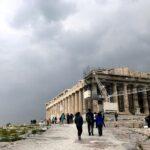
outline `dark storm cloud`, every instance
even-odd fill
[[[150,2],[147,0],[129,0],[125,1],[117,0],[94,0],[52,0],[44,2],[42,0],[22,1],[22,2],[8,21],[8,24],[12,31],[5,33],[0,30],[0,32],[5,36],[0,36],[0,53],[1,51],[0,60],[0,75],[0,93],[1,97],[0,114],[1,122],[6,122],[14,120],[25,121],[35,118],[41,119],[44,115],[44,103],[64,89],[68,88],[78,80],[82,78],[83,71],[88,65],[93,66],[105,67],[128,66],[132,69],[144,71],[150,71],[150,49],[150,15],[149,8]]]
[[[41,22],[39,21],[45,20],[48,22],[56,21],[65,19],[68,15],[69,14],[74,11],[74,8],[72,4],[68,2],[68,3],[63,0],[47,0],[43,1],[39,0],[26,0],[25,2],[24,0],[20,8],[18,9],[16,14],[14,18],[13,19],[12,24],[13,24],[17,27],[24,26],[31,27],[32,29],[32,25],[37,23],[37,21]]]
[[[124,2],[118,1],[116,8],[112,7],[109,3],[111,2],[107,0],[107,4],[105,1],[105,7],[99,6],[103,10],[99,9],[87,11],[87,13],[92,12],[93,18],[87,18],[91,20],[91,25],[90,29],[81,31],[77,33],[70,32],[66,35],[63,43],[66,48],[72,57],[78,62],[79,58],[81,57],[80,62],[82,64],[84,63],[85,65],[89,64],[94,65],[101,64],[101,66],[128,66],[135,69],[146,71],[150,69],[149,67],[150,61],[148,57],[150,54],[149,48],[150,46],[149,42],[150,38],[150,31],[148,27],[150,25],[149,8],[148,10],[149,2],[147,1],[144,2],[140,1],[130,1]],[[106,10],[111,7],[113,9]],[[138,60],[142,59],[142,63]],[[100,15],[94,15],[98,13]]]

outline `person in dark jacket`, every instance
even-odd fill
[[[88,127],[88,130],[89,136],[92,135],[94,135],[93,131],[94,125],[94,115],[91,111],[91,109],[88,109],[88,112],[86,114],[86,119]]]
[[[81,140],[82,128],[83,123],[83,119],[80,113],[81,112],[77,112],[75,115],[75,123],[77,128],[78,134],[78,139]]]
[[[70,114],[70,120],[69,118],[70,122],[70,123],[74,123],[73,122],[74,115],[72,114]]]
[[[57,117],[55,117],[55,124],[57,124]]]
[[[103,126],[105,126],[104,122],[104,118],[102,116],[101,112],[99,112],[96,118],[96,123],[98,130],[99,137],[100,136],[102,136],[102,130]]]
[[[67,124],[71,123],[70,122],[70,116],[68,112],[66,117],[67,119]]]
[[[118,113],[116,111],[114,115],[115,117],[115,121],[118,121]]]

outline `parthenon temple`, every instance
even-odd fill
[[[46,103],[46,119],[49,119],[51,116],[55,116],[59,117],[62,113],[68,114],[67,113],[71,114],[70,113],[74,114],[79,111],[83,114],[85,114],[89,108],[94,112],[99,112],[101,103],[103,103],[104,110],[107,111],[107,107],[108,108],[112,109],[109,107],[114,105],[112,104],[116,104],[116,110],[119,114],[123,114],[134,115],[138,114],[142,115],[146,115],[150,113],[150,73],[142,72],[137,72],[129,70],[126,66],[122,68],[102,69],[98,68],[96,70],[98,78],[100,81],[104,86],[107,92],[107,94],[109,98],[109,102],[105,104],[106,100],[104,98],[103,102],[100,101],[101,93],[100,89],[99,89],[91,70],[86,74],[83,80],[81,80],[75,85],[72,88],[64,90],[64,91]]]

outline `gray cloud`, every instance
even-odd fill
[[[72,3],[66,2],[63,0],[47,0],[43,2],[44,1],[38,0],[26,0],[25,2],[24,0],[20,7],[17,11],[15,16],[13,17],[12,24],[17,27],[27,27],[31,28],[37,23],[43,22],[43,26],[44,24],[43,20],[44,22],[45,20],[47,24],[53,22],[53,21],[57,21],[65,19],[68,15],[69,14],[75,10]]]
[[[12,32],[3,33],[0,29],[4,36],[0,36],[0,53],[1,51],[0,60],[0,93],[1,97],[0,114],[1,122],[5,123],[9,121],[28,121],[34,118],[41,119],[44,117],[44,103],[64,89],[70,87],[77,81],[82,78],[82,73],[85,67],[89,65],[92,66],[107,67],[128,66],[132,69],[143,71],[150,71],[150,58],[149,60],[150,52],[150,29],[149,0],[129,0],[125,1],[117,0],[115,2],[112,0],[94,0],[96,1],[88,0],[84,1],[76,0],[50,1],[44,2],[39,0],[33,1],[23,1],[10,20],[7,23]]]

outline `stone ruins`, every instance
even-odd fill
[[[120,114],[135,115],[137,114],[146,115],[150,113],[150,73],[140,72],[131,71],[126,67],[122,68],[102,69],[95,69],[99,80],[107,91],[108,99],[101,100],[102,97],[101,92],[95,80],[91,70],[85,75],[84,79],[80,81],[70,89],[67,89],[46,103],[46,119],[48,119],[52,116],[56,116],[59,117],[63,113],[70,113],[74,114],[79,111],[84,115],[89,107],[93,112],[97,112],[102,109],[104,111],[111,110],[116,111]]]

